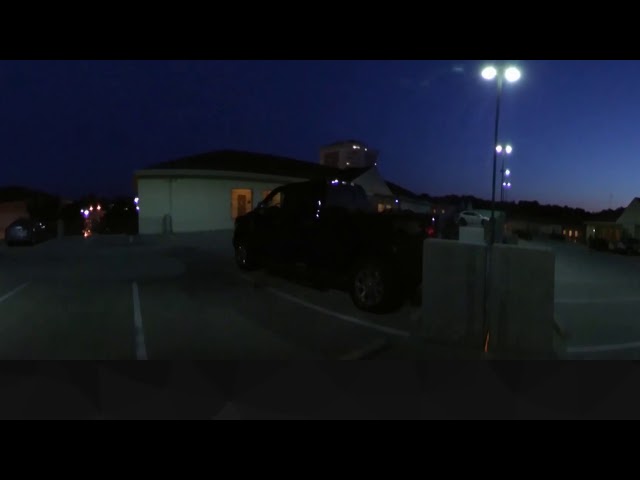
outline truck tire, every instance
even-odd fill
[[[397,288],[398,282],[394,282],[390,270],[379,262],[373,261],[364,261],[359,263],[353,271],[350,282],[350,292],[352,300],[357,307],[362,310],[375,313],[385,313],[391,310],[398,305],[399,293]]]

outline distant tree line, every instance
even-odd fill
[[[624,207],[603,210],[598,212],[589,212],[581,208],[574,208],[567,206],[541,204],[536,201],[520,201],[516,202],[496,202],[495,206],[496,210],[504,211],[508,219],[525,220],[543,223],[566,224],[581,224],[587,221],[616,221],[623,211]],[[436,204],[442,204],[456,206],[460,209],[472,208],[477,209],[491,209],[491,201],[467,195],[456,195],[434,196],[423,194],[421,197]]]
[[[70,202],[66,202],[59,196],[18,186],[0,188],[0,202],[25,201],[30,218],[35,218],[42,222],[51,230],[55,232],[59,220],[62,220],[65,235],[81,235],[85,226],[85,218],[80,211],[92,205],[96,208],[99,204],[104,213],[95,233],[137,234],[137,212],[132,198],[122,196],[110,198],[90,194]]]

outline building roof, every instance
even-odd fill
[[[163,162],[149,166],[147,170],[202,170],[244,172],[291,177],[303,179],[336,178],[346,181],[353,181],[371,167],[341,169],[291,158],[267,154],[232,150],[222,150],[195,155]]]
[[[322,149],[326,148],[337,147],[348,145],[357,145],[363,147],[367,147],[367,145],[363,142],[358,140],[352,139],[346,139],[348,140],[343,140],[334,142],[323,146]]]
[[[390,181],[385,182],[391,191],[394,196],[405,196],[403,197],[419,200],[424,200],[420,196]]]

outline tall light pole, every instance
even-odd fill
[[[491,229],[490,240],[492,246],[495,242],[495,191],[496,177],[497,151],[499,127],[500,104],[503,82],[505,80],[510,83],[514,83],[520,79],[521,73],[517,68],[512,66],[505,68],[500,67],[500,69],[492,66],[486,66],[481,73],[482,78],[489,81],[496,80],[497,89],[495,122],[494,131],[493,156],[492,185],[491,215],[490,222]]]
[[[501,174],[501,178],[500,182],[502,186],[501,190],[500,203],[504,202],[504,195],[505,179],[505,175],[507,178],[510,174],[510,171],[505,169],[505,155],[509,155],[512,153],[513,149],[511,145],[506,145],[503,149],[502,145],[497,145],[496,148],[497,153],[501,155],[502,159],[502,164],[500,172]]]

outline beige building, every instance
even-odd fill
[[[634,198],[615,222],[591,221],[586,223],[586,235],[587,239],[592,237],[597,238],[604,238],[611,242],[616,242],[621,241],[624,237],[640,239],[640,197]]]
[[[346,140],[333,143],[320,149],[320,164],[328,167],[344,169],[347,168],[364,168],[377,166],[378,160],[378,152],[370,148],[362,142],[355,140]]]
[[[632,238],[640,239],[640,197],[635,197],[626,208],[616,222],[622,229],[625,235]]]
[[[405,201],[394,194],[375,167],[341,169],[298,160],[270,155],[232,151],[218,151],[161,163],[134,173],[139,201],[139,234],[154,234],[166,232],[196,232],[229,229],[233,228],[235,218],[250,211],[275,188],[281,185],[313,179],[339,179],[362,186],[368,196],[373,207],[378,211],[401,208]]]

